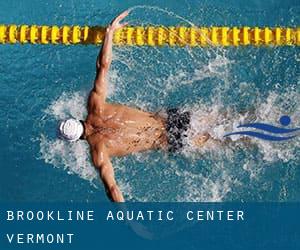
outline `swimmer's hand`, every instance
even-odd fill
[[[125,11],[115,18],[107,28],[107,32],[115,32],[115,31],[124,27],[129,24],[127,23],[129,22],[121,23],[120,23],[127,15],[128,17],[129,11],[127,10]]]

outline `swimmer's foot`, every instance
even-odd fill
[[[212,137],[207,133],[200,135],[196,137],[193,141],[194,145],[197,147],[201,147]]]

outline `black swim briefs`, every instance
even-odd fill
[[[168,136],[169,152],[174,152],[178,151],[183,148],[183,138],[187,136],[185,132],[190,128],[190,123],[191,117],[190,112],[180,112],[178,108],[175,108],[167,110],[167,116],[168,114],[166,129],[167,127]]]

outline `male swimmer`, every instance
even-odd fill
[[[176,152],[182,149],[185,133],[190,127],[190,112],[182,112],[178,109],[168,109],[166,119],[156,114],[129,107],[124,105],[106,102],[107,90],[107,78],[112,59],[112,44],[114,32],[118,29],[125,27],[128,23],[120,23],[130,12],[125,11],[113,20],[107,28],[102,48],[97,58],[96,65],[96,75],[93,88],[89,94],[88,103],[88,114],[85,121],[81,121],[73,118],[61,121],[59,125],[59,137],[70,142],[74,142],[80,139],[87,140],[90,146],[93,164],[99,171],[100,176],[104,184],[108,197],[115,202],[124,202],[123,196],[117,185],[114,175],[114,170],[110,160],[111,157],[118,157],[141,151],[156,149],[167,150],[171,152]],[[201,146],[210,138],[208,133],[195,136],[194,142],[196,146]]]

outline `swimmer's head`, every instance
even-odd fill
[[[58,135],[61,139],[72,142],[79,140],[82,135],[83,135],[84,131],[84,126],[82,122],[76,119],[70,118],[71,119],[64,120],[59,123],[58,130]]]

